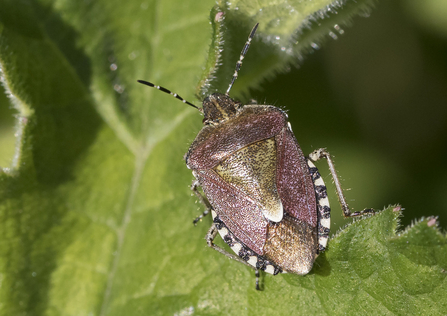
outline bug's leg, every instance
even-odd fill
[[[207,233],[205,238],[209,247],[215,250],[231,259],[235,260],[255,270],[256,280],[256,289],[261,290],[259,283],[259,270],[248,263],[239,257],[228,252],[222,248],[214,244],[213,242],[218,233],[218,229],[215,223],[213,223]],[[199,183],[197,180],[194,180],[191,186],[191,190],[195,193],[201,203],[205,205],[206,208],[204,212],[193,221],[194,225],[199,221],[205,216],[209,214],[213,208],[207,199],[202,195],[198,189]]]
[[[218,232],[218,228],[217,228],[215,223],[213,223],[207,233],[205,238],[207,242],[207,245],[215,250],[231,259],[235,260],[255,270],[256,276],[256,289],[260,291],[259,282],[259,273],[258,269],[257,269],[239,257],[228,252],[222,248],[214,244],[213,242]]]
[[[195,225],[204,217],[209,214],[212,209],[212,207],[207,199],[198,191],[199,183],[195,178],[193,182],[192,181],[191,189],[197,197],[199,200],[205,207],[206,208],[203,213],[194,219],[193,224]]]
[[[260,281],[259,283],[260,276],[259,269],[257,269],[255,270],[256,282],[256,290],[261,291],[262,291],[261,287],[260,286]]]
[[[217,228],[215,223],[213,223],[207,233],[205,238],[209,247],[214,249],[215,250],[231,259],[235,260],[242,263],[247,266],[255,270],[257,270],[257,269],[239,257],[228,252],[222,248],[214,244],[213,242],[218,232],[218,228]]]
[[[342,190],[340,182],[331,157],[329,153],[323,148],[321,148],[314,151],[309,155],[309,159],[315,162],[321,159],[321,158],[325,158],[327,161],[336,189],[339,201],[343,211],[343,215],[346,217],[351,217],[358,216],[370,213],[375,213],[374,209],[365,209],[359,212],[351,212],[351,211],[347,203]]]

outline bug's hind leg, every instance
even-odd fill
[[[235,260],[242,263],[247,266],[255,270],[256,280],[256,289],[261,290],[259,283],[259,270],[251,265],[241,258],[228,252],[222,248],[214,244],[213,242],[219,231],[219,229],[214,222],[207,233],[205,238],[209,247],[215,250],[231,259]],[[205,211],[194,220],[193,223],[195,225],[205,216],[209,214],[213,209],[207,198],[198,190],[199,182],[195,179],[191,185],[191,189],[197,197],[201,203],[205,205]]]
[[[257,290],[261,290],[259,284],[259,270],[254,267],[239,257],[228,252],[224,249],[214,244],[213,242],[218,233],[218,228],[215,223],[213,223],[207,233],[205,238],[209,247],[215,250],[229,258],[237,261],[255,270],[256,280],[256,288]]]
[[[369,208],[363,210],[359,212],[351,212],[351,211],[347,203],[342,190],[340,182],[331,157],[329,153],[323,148],[321,148],[314,151],[309,155],[309,159],[315,162],[322,158],[326,159],[335,185],[339,201],[343,211],[343,215],[346,217],[352,217],[359,216],[367,214],[375,213],[374,209]]]

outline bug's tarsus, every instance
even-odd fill
[[[137,82],[146,85],[150,87],[153,87],[161,91],[171,95],[180,100],[184,103],[189,105],[195,108],[201,112],[202,112],[202,109],[199,108],[193,104],[183,98],[177,94],[163,87],[159,86],[156,85],[150,82],[142,80],[137,80]]]
[[[202,218],[209,214],[209,210],[207,208],[203,213],[194,219],[193,222],[193,223],[195,227],[199,221],[201,221]]]
[[[333,162],[331,157],[329,153],[323,147],[312,152],[309,156],[310,160],[315,161],[313,162],[320,160],[321,158],[325,158],[328,164],[336,189],[338,197],[343,213],[344,217],[352,217],[375,213],[375,209],[365,209],[361,211],[357,212],[351,212],[349,207],[344,196],[342,187]]]
[[[238,76],[238,73],[242,64],[242,62],[248,50],[252,40],[258,27],[259,23],[256,23],[256,24],[253,28],[241,52],[240,57],[236,64],[235,71],[232,78],[231,82],[226,92],[226,95],[229,95],[229,93],[234,83]]]

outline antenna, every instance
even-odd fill
[[[153,87],[161,91],[171,95],[180,100],[184,103],[189,105],[195,108],[201,112],[202,112],[202,109],[199,108],[193,104],[184,99],[180,96],[178,94],[174,93],[167,89],[163,87],[154,85],[155,84],[142,80],[136,80],[140,83],[148,86]]]
[[[247,52],[253,38],[258,27],[259,23],[256,23],[256,24],[253,28],[241,52],[240,58],[239,59],[236,64],[235,71],[232,78],[231,82],[226,92],[226,95],[229,95],[229,93],[234,83],[238,76],[238,71],[239,71],[242,64],[242,62]]]

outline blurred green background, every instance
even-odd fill
[[[251,98],[287,109],[296,136],[304,152],[308,153],[316,148],[326,147],[333,156],[344,186],[349,203],[357,210],[366,207],[380,209],[391,204],[400,203],[405,209],[402,224],[407,225],[414,219],[430,215],[438,215],[441,227],[447,227],[447,203],[445,198],[447,173],[447,45],[447,0],[403,0],[379,2],[368,18],[354,17],[352,28],[343,28],[336,41],[329,38],[320,48],[307,56],[299,68],[266,81],[259,89],[252,90]],[[0,166],[8,167],[12,159],[14,150],[14,112],[3,92],[0,96]],[[336,227],[344,224],[334,193],[332,196],[333,213]],[[318,166],[329,187],[331,183],[325,163],[321,162]]]

